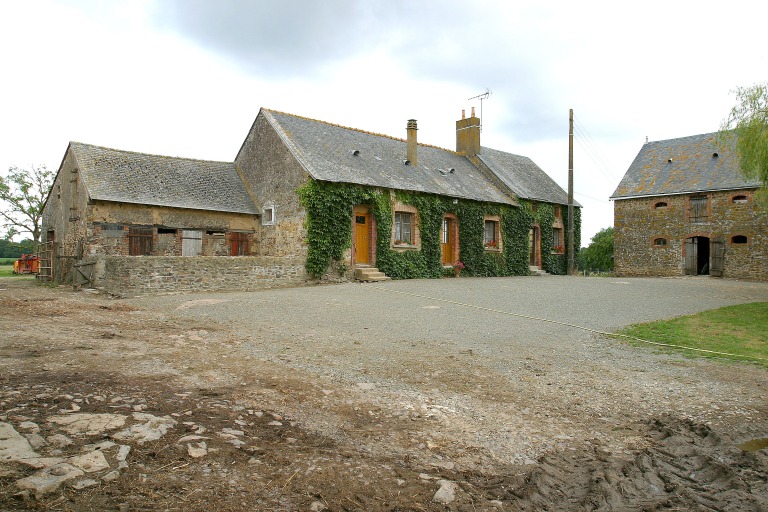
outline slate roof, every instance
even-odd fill
[[[395,189],[430,193],[453,197],[507,204],[516,204],[515,199],[497,188],[466,158],[454,152],[441,148],[422,144],[418,144],[418,165],[404,165],[406,154],[406,140],[363,131],[262,108],[261,113],[271,124],[293,154],[313,178],[322,181],[351,183]]]
[[[758,188],[760,184],[759,180],[747,180],[740,170],[738,157],[734,150],[736,138],[731,138],[725,146],[718,145],[716,132],[698,135],[645,143],[633,161],[611,198],[619,200],[625,198],[679,194],[719,190]]]
[[[75,142],[71,142],[70,147],[82,177],[82,181],[91,199],[129,203],[225,212],[256,214],[260,212],[247,193],[246,188],[232,162],[216,162],[154,155],[118,150]]]
[[[485,147],[481,147],[479,159],[495,173],[503,183],[513,191],[518,197],[526,199],[564,205],[568,205],[568,193],[528,157],[513,154]],[[582,206],[575,202],[575,206]]]

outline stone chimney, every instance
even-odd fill
[[[456,122],[456,152],[469,157],[473,157],[480,153],[480,119],[475,116],[475,110],[472,106],[471,117],[466,118],[464,109],[462,112],[462,119]]]
[[[407,147],[406,158],[410,163],[410,165],[417,165],[418,161],[417,138],[417,122],[414,118],[407,121]]]

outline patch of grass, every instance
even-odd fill
[[[33,277],[29,274],[13,274],[13,264],[8,265],[0,263],[0,277]]]
[[[751,360],[768,368],[768,302],[752,303],[725,307],[692,315],[666,320],[629,326],[618,333],[646,340],[675,346],[699,349],[732,354],[734,359]],[[704,352],[663,347],[664,350],[682,350],[688,356],[722,357]],[[631,341],[631,344],[649,346],[638,341]]]
[[[0,266],[4,266],[11,265],[11,267],[16,260],[16,258],[0,258]]]

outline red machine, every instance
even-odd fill
[[[13,273],[18,274],[35,274],[39,273],[40,258],[38,256],[30,254],[22,254],[21,258],[20,258],[14,262],[14,266]]]

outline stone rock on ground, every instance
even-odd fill
[[[177,422],[168,416],[164,417],[158,417],[147,413],[133,412],[133,419],[144,423],[135,424],[128,428],[114,434],[113,438],[125,441],[133,441],[139,444],[160,439],[171,428],[175,426]]]
[[[456,496],[455,496],[457,487],[458,487],[456,483],[446,480],[437,480],[440,487],[433,497],[433,501],[440,503],[444,505],[448,505],[455,500]]]
[[[0,460],[10,461],[22,459],[35,458],[39,456],[32,448],[28,440],[17,432],[11,424],[0,421]]]
[[[37,495],[43,495],[57,490],[64,482],[85,475],[82,470],[70,464],[65,463],[61,463],[56,465],[46,468],[28,477],[21,479],[16,482],[17,487],[33,491]]]
[[[112,430],[123,426],[127,418],[125,415],[106,413],[97,414],[89,413],[78,413],[72,414],[53,416],[48,418],[49,422],[60,425],[66,433],[73,434],[98,435],[108,430]]]

